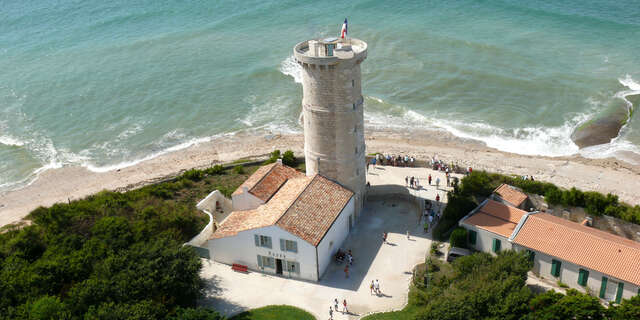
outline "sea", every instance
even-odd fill
[[[303,131],[298,122],[301,98],[300,70],[292,58],[292,46],[303,40],[339,35],[344,18],[348,19],[348,35],[368,42],[368,58],[362,65],[365,124],[368,129],[442,129],[460,137],[478,140],[498,150],[528,155],[563,156],[576,154],[594,158],[614,156],[621,151],[640,152],[640,117],[637,112],[611,143],[581,150],[569,139],[573,129],[627,95],[640,93],[640,0],[506,0],[394,1],[372,0],[333,1],[249,0],[238,1],[76,0],[0,0],[0,190],[13,190],[34,181],[41,172],[66,166],[81,166],[100,172],[134,165],[142,161],[195,144],[243,132],[295,133]]]

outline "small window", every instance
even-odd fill
[[[357,176],[359,176],[359,168],[357,168],[356,173]]]
[[[501,249],[501,241],[498,239],[494,238],[493,241],[493,248],[492,248],[494,253],[498,253]]]
[[[356,109],[356,105],[354,102],[352,105],[354,112]]]
[[[578,284],[582,286],[586,286],[589,274],[589,271],[583,269],[579,269],[579,271]]]
[[[352,80],[352,87],[355,87],[355,80]]]
[[[559,277],[560,275],[561,263],[562,262],[554,259],[553,258],[552,263],[551,275],[555,277]]]
[[[475,245],[476,243],[477,236],[477,232],[473,230],[469,230],[469,234],[468,232],[469,238],[469,242],[471,245]]]
[[[273,259],[275,258],[258,255],[257,257],[258,265],[259,267],[264,268],[275,268],[275,260]]]
[[[358,152],[358,147],[355,147],[355,154],[359,153]]]
[[[255,245],[258,247],[272,248],[271,237],[267,236],[259,235],[254,235]]]
[[[300,273],[300,267],[298,262],[288,261],[286,261],[286,268],[288,272],[298,274]]]

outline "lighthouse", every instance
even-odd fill
[[[293,50],[296,61],[302,68],[303,97],[302,102],[302,116],[304,128],[306,175],[320,174],[339,183],[355,193],[355,213],[357,218],[363,206],[366,180],[366,168],[364,134],[363,101],[361,86],[361,63],[367,58],[367,44],[363,41],[352,38],[333,38],[328,38],[304,41],[296,45]],[[346,34],[346,20],[343,29]]]

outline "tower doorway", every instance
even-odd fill
[[[276,274],[282,275],[283,273],[283,264],[281,259],[276,259]]]

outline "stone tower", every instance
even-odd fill
[[[302,67],[303,90],[302,111],[304,129],[306,169],[307,175],[320,174],[338,182],[356,194],[356,217],[361,212],[365,193],[366,173],[363,110],[363,99],[361,89],[361,75],[360,64],[367,56],[367,43],[357,39],[328,38],[320,40],[310,40],[299,43],[294,48],[294,54],[297,61]]]

